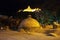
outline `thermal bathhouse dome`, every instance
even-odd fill
[[[28,18],[25,19],[21,22],[19,27],[27,30],[27,29],[31,31],[35,30],[36,32],[38,29],[42,29],[42,27],[40,23],[35,19],[30,16],[32,15],[29,15]]]

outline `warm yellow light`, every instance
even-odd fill
[[[18,10],[18,12],[21,12],[23,10]]]
[[[52,22],[56,25],[59,25],[60,27],[60,24],[57,22]]]
[[[23,12],[27,11],[28,12],[32,12],[36,10],[32,10],[29,5],[28,8],[23,10]]]
[[[32,9],[31,9],[29,5],[28,8],[23,10],[23,12],[33,12],[39,10],[41,11],[42,10],[38,8]]]
[[[22,10],[18,10],[18,12],[22,12],[20,11],[27,12],[32,12],[36,11],[40,11],[42,10],[38,8],[32,9],[31,9],[29,5],[26,9]]]

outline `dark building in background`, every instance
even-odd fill
[[[29,6],[30,4],[31,8],[41,8],[43,10],[47,10],[45,9],[50,10],[53,12],[54,11],[58,12],[55,14],[59,16],[60,14],[59,15],[60,11],[59,13],[60,7],[60,0],[0,0],[0,14],[5,15],[10,15],[8,16],[12,15],[16,15],[16,13],[19,9],[23,9],[27,8],[28,4]]]

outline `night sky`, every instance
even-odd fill
[[[55,11],[60,10],[60,0],[0,0],[0,14],[10,14],[8,15],[16,13],[19,9],[23,9],[27,8],[28,4],[29,6],[30,4],[31,8],[35,8],[37,7],[43,9],[55,10],[57,10]]]

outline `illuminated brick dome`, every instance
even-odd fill
[[[32,18],[30,14],[29,17],[23,20],[20,25],[22,27],[30,27],[28,28],[35,27],[41,27],[41,25],[37,20]]]

